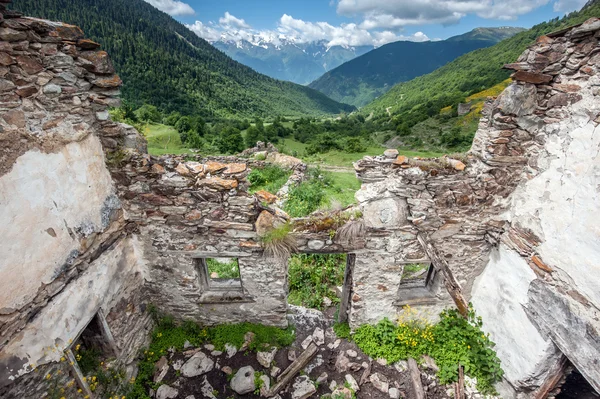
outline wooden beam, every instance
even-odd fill
[[[466,318],[468,315],[468,303],[464,297],[460,285],[453,275],[449,268],[448,263],[440,256],[435,248],[431,243],[428,234],[420,232],[422,233],[418,233],[417,238],[420,243],[429,257],[434,267],[443,274],[444,280],[444,285],[454,301],[460,314]]]
[[[559,362],[549,371],[547,378],[537,391],[533,395],[533,399],[544,399],[548,397],[549,393],[555,389],[565,374],[568,362],[567,357],[563,355]]]
[[[414,394],[414,399],[425,399],[425,395],[421,380],[421,375],[420,371],[416,362],[413,358],[408,358],[408,368],[410,372],[410,376],[413,388]]]
[[[458,370],[459,374],[458,376],[458,380],[455,384],[455,399],[465,399],[464,384],[464,372],[463,367],[459,364]]]
[[[348,314],[350,306],[350,301],[352,290],[353,283],[352,278],[356,257],[356,254],[348,254],[347,259],[344,277],[343,287],[340,305],[338,315],[338,323],[344,323],[348,321]]]
[[[271,397],[277,395],[295,376],[298,373],[305,367],[316,354],[319,351],[317,346],[313,341],[303,353],[277,378],[277,384],[272,387],[269,391],[266,396]]]
[[[75,356],[70,348],[64,352],[71,368],[76,381],[79,386],[85,393],[89,398],[94,398],[94,395],[89,386],[85,380],[85,377],[82,372],[79,366]]]

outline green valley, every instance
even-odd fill
[[[416,42],[400,41],[387,44],[352,60],[347,62],[327,73],[309,85],[336,100],[357,106],[363,106],[386,92],[397,83],[411,80],[416,77],[433,71],[460,56],[477,49],[491,46],[525,29],[519,28],[503,27],[501,28],[478,28],[470,32],[441,41]]]
[[[352,111],[354,107],[339,103],[312,89],[288,82],[279,81],[260,74],[226,56],[171,17],[142,0],[21,0],[12,6],[27,15],[79,25],[88,37],[100,43],[111,56],[118,73],[124,82],[122,89],[124,99],[136,108],[144,104],[152,104],[165,112],[176,111],[186,115],[198,115],[209,118],[286,115],[293,116],[334,114]]]

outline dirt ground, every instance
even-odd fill
[[[385,365],[385,361],[370,359],[352,342],[338,339],[332,329],[333,320],[318,311],[292,306],[289,316],[290,323],[296,327],[296,341],[290,346],[278,350],[269,369],[265,368],[258,362],[256,353],[249,351],[239,351],[229,359],[227,354],[211,351],[212,347],[188,348],[185,352],[172,352],[168,359],[170,367],[161,382],[179,391],[176,398],[189,399],[211,398],[224,399],[261,397],[255,393],[239,395],[231,389],[230,382],[231,377],[223,369],[229,367],[234,375],[243,366],[251,366],[256,371],[271,376],[272,367],[277,367],[283,371],[292,363],[289,356],[292,351],[298,357],[303,351],[302,344],[309,335],[313,335],[316,328],[324,330],[324,343],[318,347],[318,353],[296,377],[303,379],[307,375],[316,387],[316,392],[308,397],[313,398],[326,397],[332,393],[331,385],[333,380],[338,387],[344,387],[347,375],[351,375],[360,385],[356,394],[356,398],[390,399],[395,393],[401,398],[414,398],[408,370],[403,370],[403,365]],[[198,348],[216,362],[214,369],[203,375],[187,378],[174,369],[173,364],[182,364],[190,358]],[[448,393],[449,386],[440,386],[433,370],[423,370],[422,379],[427,398],[434,399],[449,398]],[[396,388],[397,392],[383,392],[374,386],[368,377],[376,373],[382,375],[387,381],[390,388]],[[293,381],[279,393],[281,399],[299,399],[298,394],[294,395]],[[339,365],[339,358],[347,358],[348,369],[344,370]],[[276,378],[270,377],[272,387],[276,382]],[[317,384],[319,377],[324,380]]]

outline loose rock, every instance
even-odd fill
[[[270,352],[258,352],[256,356],[258,361],[263,367],[267,368],[271,367],[271,363],[272,363],[277,352],[277,348],[273,347]]]
[[[246,366],[239,369],[232,379],[230,384],[232,389],[238,394],[243,395],[254,391],[255,387],[254,378],[254,370],[252,366]]]
[[[177,397],[178,393],[179,393],[177,389],[173,388],[168,385],[162,385],[157,389],[156,394],[156,399],[173,399]]]
[[[300,376],[296,378],[292,387],[292,396],[291,394],[292,399],[305,399],[316,393],[316,388],[315,386],[308,376]]]
[[[186,377],[193,377],[201,375],[213,370],[214,366],[214,361],[206,356],[207,355],[200,351],[193,356],[182,366],[181,370],[182,374]]]

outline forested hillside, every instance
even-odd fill
[[[338,103],[312,89],[291,83],[279,81],[260,74],[230,58],[190,31],[185,26],[142,0],[18,0],[12,7],[27,15],[79,25],[88,37],[99,42],[110,55],[120,76],[124,82],[123,97],[135,107],[145,103],[155,105],[164,112],[174,111],[207,117],[232,117],[288,115],[288,116],[329,114],[352,110],[351,106]]]
[[[504,64],[514,62],[522,52],[540,36],[582,22],[591,17],[600,17],[600,1],[594,0],[589,2],[581,11],[572,13],[564,17],[542,23],[488,48],[480,49],[464,55],[431,73],[397,85],[384,95],[366,106],[361,111],[365,116],[373,113],[374,119],[381,122],[391,120],[391,127],[403,134],[410,134],[410,129],[418,123],[438,114],[442,108],[464,102],[466,97],[496,85],[508,78],[511,72],[502,68]]]
[[[441,41],[418,42],[402,41],[387,44],[343,64],[328,72],[308,86],[316,89],[333,99],[357,106],[363,106],[384,93],[397,83],[406,81],[433,71],[464,54],[483,47],[488,47],[523,30],[519,28],[507,27],[503,28],[478,28],[470,32]]]

